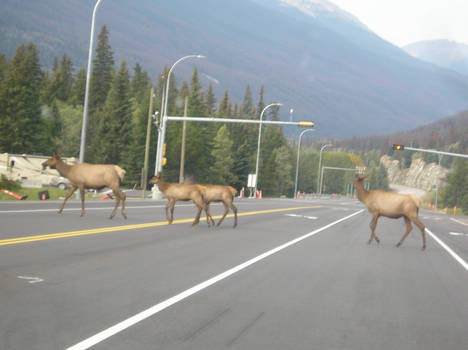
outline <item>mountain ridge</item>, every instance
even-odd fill
[[[285,104],[281,117],[287,120],[289,108],[295,108],[294,120],[315,120],[318,136],[354,136],[409,129],[455,113],[468,107],[468,79],[454,72],[439,68],[411,57],[363,27],[331,17],[312,17],[294,8],[280,8],[282,2],[273,0],[267,8],[264,0],[230,0],[224,1],[206,0],[195,3],[181,0],[155,3],[149,0],[141,0],[136,6],[123,0],[116,0],[111,3],[103,1],[97,13],[96,28],[106,23],[110,32],[110,40],[117,63],[124,57],[131,66],[137,61],[155,78],[165,66],[188,54],[204,54],[208,59],[187,62],[178,66],[175,72],[175,81],[187,80],[195,63],[201,73],[209,74],[221,83],[213,86],[219,99],[224,89],[229,91],[232,100],[242,100],[246,85],[250,85],[253,92],[259,91],[261,85],[265,85],[265,102],[276,101]],[[9,58],[19,43],[32,40],[38,44],[42,62],[51,65],[53,56],[70,55],[76,67],[84,66],[87,56],[91,15],[94,1],[25,0],[20,4],[15,0],[4,0],[0,6],[5,15],[1,25],[0,43]]]

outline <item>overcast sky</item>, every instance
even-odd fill
[[[468,0],[329,0],[341,8],[351,13],[375,33],[384,39],[400,47],[414,42],[423,40],[446,39],[468,44]]]

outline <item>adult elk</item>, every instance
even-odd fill
[[[202,192],[204,200],[207,206],[209,212],[209,208],[210,202],[222,202],[224,206],[224,214],[218,222],[216,226],[219,226],[228,213],[230,207],[234,214],[234,224],[233,228],[237,226],[237,209],[233,203],[234,198],[237,192],[237,190],[230,186],[216,185],[201,185],[203,188]],[[214,222],[210,214],[210,219],[214,226]],[[207,211],[207,217],[209,215]]]
[[[168,183],[162,179],[161,173],[159,173],[148,181],[151,184],[156,184],[161,192],[167,197],[168,203],[166,206],[166,218],[170,225],[173,221],[173,215],[175,203],[179,200],[184,201],[192,200],[196,206],[198,210],[197,214],[191,226],[193,226],[199,223],[200,217],[202,210],[205,210],[207,214],[207,222],[210,227],[210,222],[208,217],[211,217],[202,195],[202,186],[195,184],[190,184]],[[171,216],[169,218],[168,209],[170,209]]]
[[[377,224],[378,218],[382,216],[390,218],[397,218],[404,217],[406,225],[406,232],[397,244],[397,248],[401,245],[412,229],[411,220],[421,230],[423,242],[422,251],[426,248],[425,226],[419,219],[418,215],[420,203],[419,199],[411,194],[407,195],[392,193],[379,190],[373,190],[369,191],[364,188],[363,182],[366,177],[361,177],[357,174],[354,181],[354,186],[357,190],[359,200],[364,203],[373,217],[370,224],[371,234],[368,244],[374,239],[379,243],[380,241],[375,232]]]
[[[64,207],[66,202],[75,190],[79,189],[81,198],[82,209],[80,217],[84,215],[84,205],[85,189],[101,189],[105,187],[112,189],[116,200],[114,209],[109,219],[112,219],[115,215],[119,204],[122,199],[122,216],[127,219],[125,207],[126,195],[120,189],[120,185],[126,172],[117,165],[81,163],[73,165],[68,165],[61,159],[61,155],[54,154],[51,158],[42,163],[43,171],[48,166],[52,169],[56,169],[62,176],[67,178],[70,182],[72,187],[66,196],[58,212],[61,213]]]

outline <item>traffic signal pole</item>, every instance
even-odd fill
[[[156,167],[155,172],[158,173],[162,171],[163,164],[162,163],[162,146],[165,142],[165,137],[167,126],[167,121],[179,121],[202,122],[234,123],[255,124],[289,125],[304,127],[308,127],[309,128],[314,127],[314,122],[310,121],[304,121],[292,122],[259,120],[249,119],[216,118],[206,117],[193,117],[171,116],[163,116],[161,119],[161,126],[158,133],[159,137],[158,142],[159,148],[158,146],[156,157]],[[153,189],[153,199],[159,199],[160,195],[157,190],[157,185]]]
[[[438,158],[438,164],[440,168],[440,166],[441,160],[443,155],[445,155],[464,158],[468,158],[468,155],[464,154],[455,153],[440,151],[429,149],[423,149],[411,147],[408,147],[404,145],[397,144],[393,144],[392,148],[399,151],[406,150],[428,153],[438,154],[436,155],[440,156]],[[435,205],[435,209],[437,212],[438,204],[438,185],[436,181],[436,193],[435,202],[434,207]]]
[[[431,153],[441,155],[455,156],[456,157],[468,158],[468,154],[461,154],[448,152],[440,151],[429,149],[424,149],[409,147],[403,145],[399,145],[395,144],[391,147],[395,150],[400,150],[398,151],[407,150],[420,152]]]

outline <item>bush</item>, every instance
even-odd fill
[[[11,180],[7,178],[4,174],[1,175],[0,184],[0,188],[3,189],[11,190],[12,191],[21,189],[21,182],[17,180],[18,181]]]

